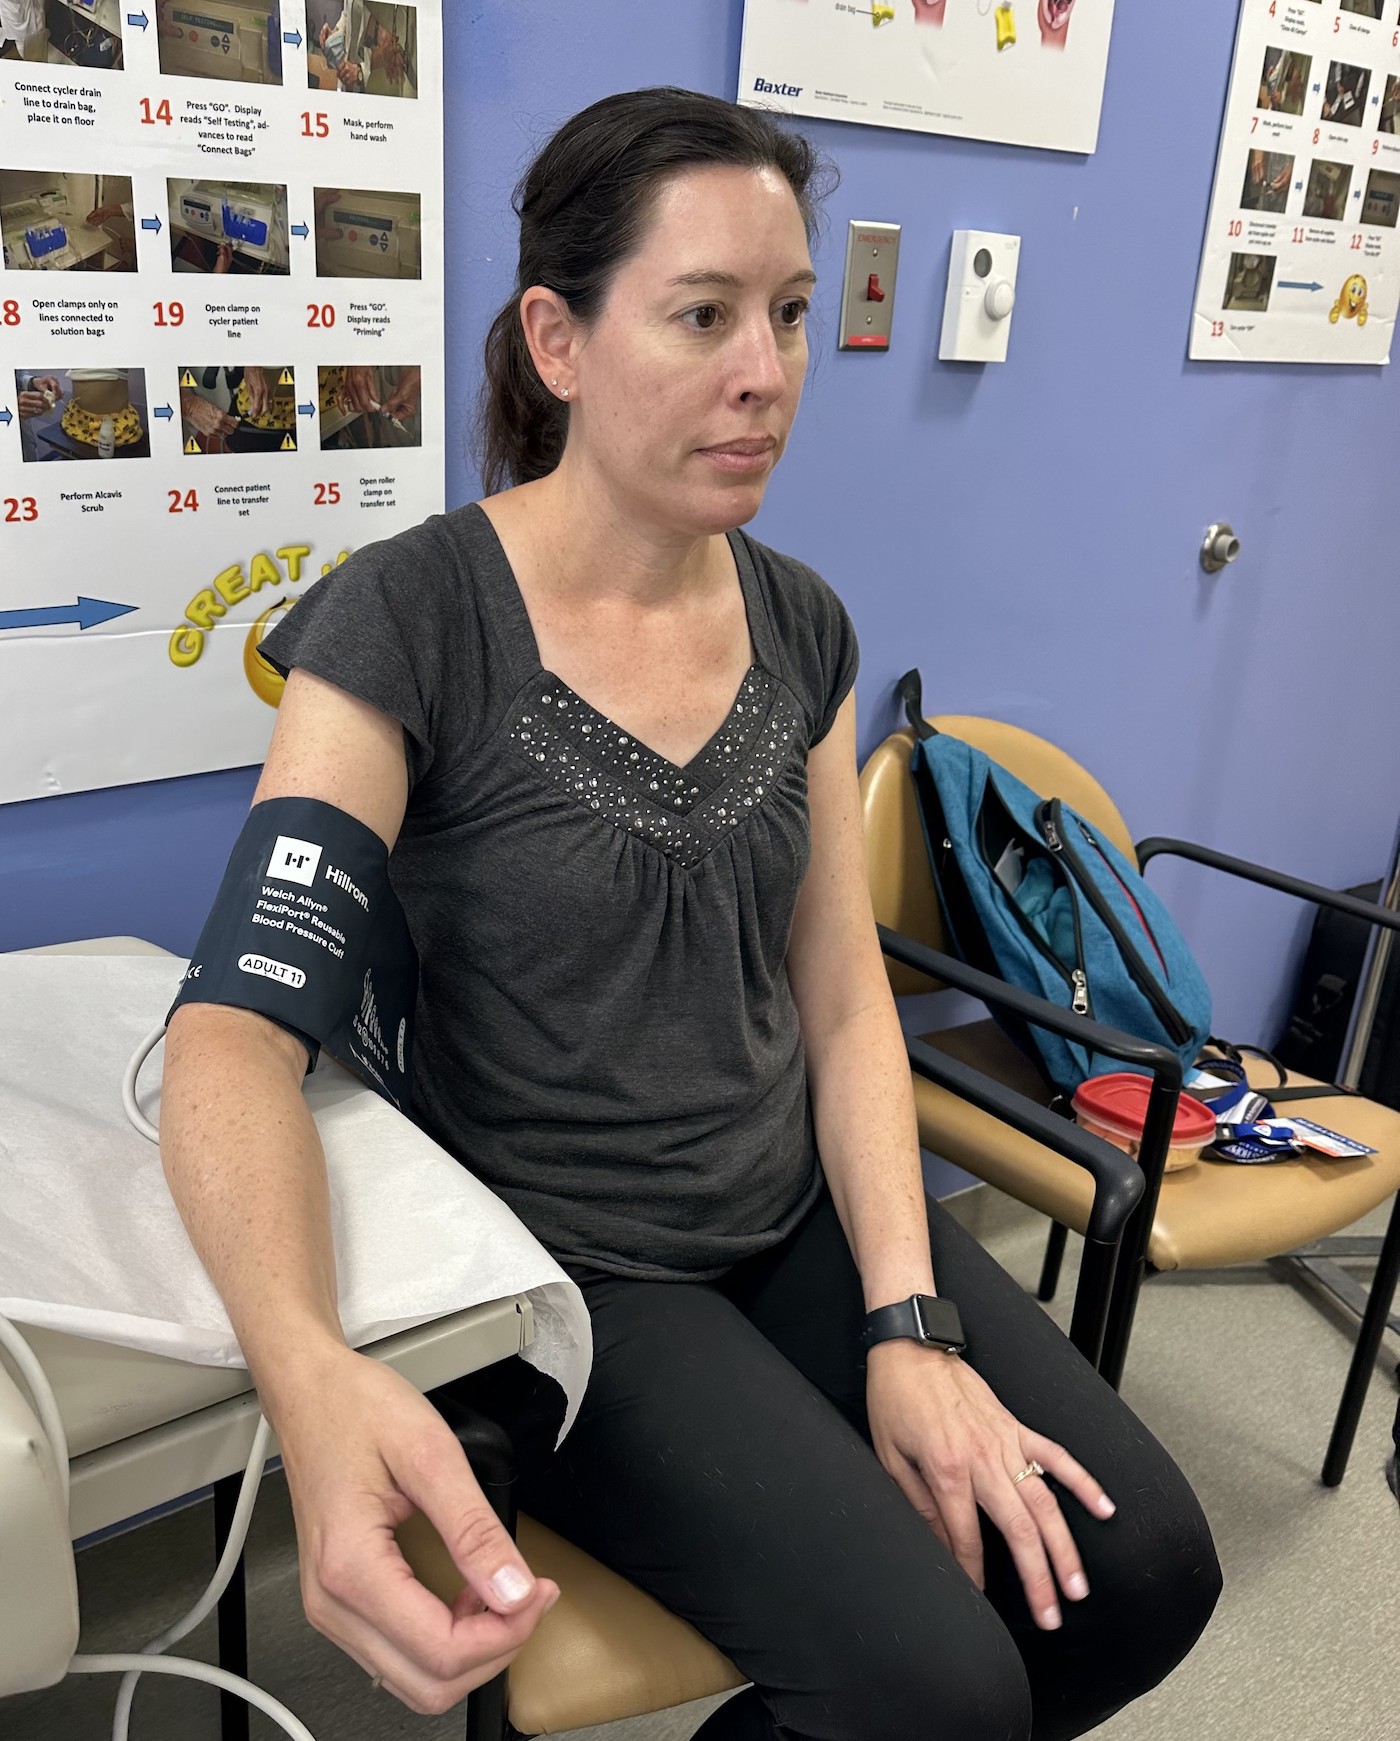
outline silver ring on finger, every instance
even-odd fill
[[[376,1673],[371,1676],[370,1686],[372,1691],[377,1691],[381,1689],[383,1685],[384,1677],[382,1673]]]
[[[1043,1477],[1046,1471],[1038,1461],[1032,1459],[1021,1471],[1012,1477],[1013,1484],[1018,1485],[1025,1480],[1033,1476]]]

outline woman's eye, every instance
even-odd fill
[[[693,323],[696,328],[703,331],[712,330],[717,324],[721,314],[718,305],[708,304],[687,311],[683,318]]]
[[[789,327],[796,327],[801,324],[807,311],[808,305],[805,299],[793,299],[781,305],[779,311],[780,320],[783,325]]]

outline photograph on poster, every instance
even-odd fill
[[[416,5],[385,4],[382,0],[306,0],[307,65],[309,87],[322,90],[341,90],[373,96],[416,99],[418,92],[418,30]]]
[[[274,86],[281,86],[283,38],[280,0],[209,0],[207,6],[203,0],[154,0],[156,42],[160,71],[167,75],[217,79]]]
[[[1354,167],[1346,163],[1318,160],[1312,164],[1305,195],[1302,215],[1306,218],[1339,221],[1346,216],[1346,202],[1350,192]]]
[[[1367,94],[1371,75],[1369,69],[1346,63],[1332,62],[1328,74],[1320,113],[1323,120],[1345,125],[1360,127],[1364,119]]]
[[[1344,12],[1360,15],[1372,19],[1378,19],[1382,16],[1385,0],[1340,0],[1340,9]]]
[[[1286,208],[1295,159],[1290,155],[1251,149],[1247,163],[1240,203],[1245,210],[1282,215]]]
[[[1268,309],[1276,262],[1276,256],[1254,253],[1236,253],[1231,256],[1223,304],[1226,310],[1264,312]]]
[[[1400,174],[1381,170],[1372,170],[1369,175],[1361,212],[1362,224],[1395,229],[1400,211]]]
[[[352,450],[418,447],[422,443],[421,394],[421,366],[321,366],[319,373],[320,444],[324,450]]]
[[[421,199],[419,194],[381,190],[316,188],[313,195],[316,214],[316,267],[319,277],[417,279],[421,278]]]
[[[186,455],[295,452],[297,448],[295,378],[291,364],[271,365],[188,365],[179,370],[179,398],[183,450]]]
[[[15,375],[22,459],[25,463],[150,457],[145,370],[103,367],[58,369],[19,369]]]
[[[171,256],[173,271],[216,274],[285,274],[289,271],[287,200],[286,187],[273,184],[230,182],[212,179],[169,178],[167,185]]]
[[[124,69],[123,8],[119,0],[5,0],[0,6],[0,60],[24,60],[56,66],[103,70]]]
[[[1271,47],[1265,50],[1257,107],[1294,116],[1301,116],[1306,98],[1312,62],[1312,56],[1279,47]]]
[[[0,168],[0,231],[3,235],[3,261],[5,269],[86,272],[132,272],[137,269],[131,178],[60,170]]]
[[[1378,127],[1381,132],[1393,135],[1400,131],[1400,75],[1390,75],[1386,81],[1379,112]]]

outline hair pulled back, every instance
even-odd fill
[[[599,313],[618,267],[639,247],[656,198],[668,178],[688,169],[715,166],[778,170],[793,189],[810,241],[829,172],[810,141],[761,112],[679,88],[657,87],[603,98],[567,121],[539,152],[516,187],[512,204],[520,222],[519,262],[514,290],[492,323],[485,346],[485,373],[477,419],[478,456],[485,494],[545,476],[559,464],[567,436],[569,409],[539,380],[520,322],[519,300],[525,289],[540,284],[561,296],[575,319],[586,324]]]

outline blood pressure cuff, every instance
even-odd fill
[[[403,910],[389,883],[387,846],[372,830],[336,806],[303,797],[282,797],[254,805],[241,833],[169,1017],[183,1004],[216,1004],[248,1009],[268,1017],[304,1041],[313,1066],[322,1045],[401,1110],[408,1098],[418,963]]]

